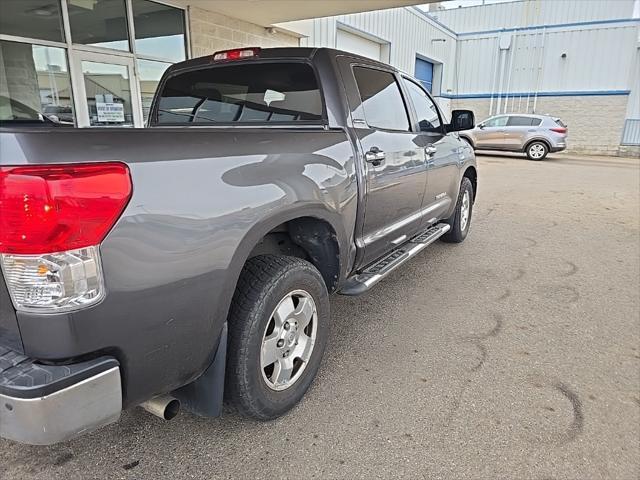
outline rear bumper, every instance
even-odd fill
[[[61,442],[118,420],[122,407],[122,392],[119,363],[113,357],[101,357],[97,359],[66,365],[43,365],[34,360],[7,349],[0,347],[0,436],[18,442],[37,445],[46,445]]]
[[[566,143],[562,142],[555,142],[557,143],[551,145],[550,152],[557,152],[565,150],[567,147]]]

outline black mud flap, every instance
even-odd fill
[[[222,415],[227,345],[227,336],[228,330],[226,321],[223,326],[215,356],[213,361],[201,376],[191,383],[171,393],[179,399],[183,407],[190,412],[196,415],[204,417],[218,417]]]

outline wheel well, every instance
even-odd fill
[[[477,195],[477,172],[476,170],[472,165],[465,170],[464,175],[462,176],[467,178],[471,181],[473,188],[474,198],[474,202]]]
[[[329,292],[334,291],[338,284],[340,273],[340,263],[338,239],[333,227],[326,221],[313,217],[301,217],[281,224],[269,231],[252,250],[248,258],[266,254],[273,254],[293,256],[307,260],[319,270],[324,279]]]
[[[530,145],[535,142],[539,142],[545,144],[547,148],[548,152],[549,151],[551,150],[551,146],[549,142],[545,139],[539,138],[535,138],[527,142],[527,143],[524,148],[524,152],[526,153]]]

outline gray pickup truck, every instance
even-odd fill
[[[219,416],[224,402],[250,417],[266,421],[284,414],[300,400],[316,376],[329,334],[329,293],[356,295],[364,292],[437,239],[460,243],[468,234],[477,187],[477,171],[473,151],[455,132],[473,127],[473,112],[453,111],[449,122],[418,81],[390,66],[349,53],[323,48],[250,49],[221,52],[172,65],[161,79],[146,129],[79,129],[60,126],[40,115],[25,121],[15,116],[2,120],[0,136],[0,436],[33,445],[61,442],[117,420],[122,410],[139,405],[168,420],[181,407],[203,417]]]

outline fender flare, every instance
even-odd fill
[[[327,222],[332,227],[336,234],[339,246],[344,246],[349,241],[348,236],[342,227],[340,215],[327,209],[322,205],[314,205],[296,206],[292,205],[267,218],[261,220],[255,224],[246,232],[235,251],[227,268],[227,274],[226,288],[221,297],[224,301],[219,304],[214,314],[218,318],[226,319],[241,271],[254,247],[260,242],[265,235],[279,225],[303,217],[310,217]],[[346,277],[348,248],[339,248],[339,259],[340,279]]]

